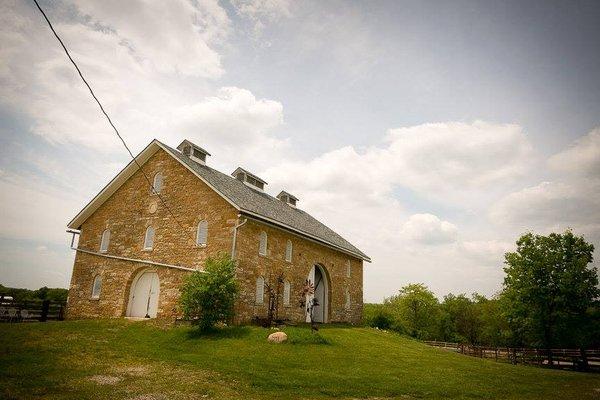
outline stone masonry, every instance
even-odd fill
[[[244,219],[233,206],[162,149],[156,152],[142,167],[150,178],[160,171],[164,179],[161,195],[181,225],[175,221],[157,196],[151,193],[148,183],[138,170],[82,224],[78,248],[98,253],[103,230],[110,229],[111,235],[107,255],[145,260],[197,269],[201,269],[207,257],[222,252],[231,253],[233,241],[233,227]],[[291,283],[290,306],[280,303],[278,316],[299,322],[305,321],[304,310],[299,306],[301,289],[312,267],[319,263],[326,272],[329,284],[328,322],[360,323],[362,314],[363,265],[361,260],[304,237],[253,219],[249,220],[237,231],[236,255],[238,263],[237,279],[240,285],[240,295],[236,305],[236,323],[248,323],[255,317],[264,317],[267,313],[267,299],[261,304],[255,304],[256,280],[261,275],[267,283],[272,282],[281,274]],[[76,252],[68,300],[68,319],[125,317],[132,281],[140,271],[150,270],[158,272],[160,286],[157,318],[174,319],[180,315],[178,308],[179,289],[188,271],[104,257],[99,255]],[[202,220],[208,221],[208,238],[206,246],[198,247],[195,242],[197,223]],[[144,234],[149,225],[156,229],[153,250],[143,250]],[[91,299],[92,284],[96,274],[102,277],[101,293],[98,299]],[[259,255],[259,238],[261,230],[268,234],[267,255]],[[293,253],[291,263],[284,260],[287,239],[293,242]]]

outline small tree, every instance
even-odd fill
[[[280,296],[280,288],[284,281],[284,276],[282,272],[276,279],[274,284],[270,283],[265,283],[266,288],[268,296],[268,310],[267,319],[265,322],[265,326],[272,326],[274,321],[278,321],[279,317],[278,312],[279,308]],[[271,282],[271,279],[268,280]]]
[[[211,257],[206,260],[204,271],[197,271],[188,276],[181,290],[180,304],[185,318],[189,319],[203,331],[211,328],[218,322],[229,322],[234,316],[234,303],[238,290],[237,282],[235,280],[235,262],[226,253],[215,257]]]

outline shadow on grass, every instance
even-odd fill
[[[247,337],[250,333],[250,328],[245,326],[228,326],[230,327],[218,328],[214,328],[207,330],[201,330],[196,327],[191,327],[187,334],[188,338],[193,339],[204,339],[215,340],[237,338],[242,338]]]

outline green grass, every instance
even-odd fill
[[[198,335],[190,327],[164,327],[150,321],[134,322],[119,320],[82,321],[0,325],[0,398],[5,399],[147,399],[293,399],[336,398],[517,399],[600,399],[600,376],[596,375],[505,364],[450,353],[395,334],[382,332],[368,328],[325,327],[315,336],[306,327],[291,327],[284,329],[290,340],[283,344],[272,344],[265,341],[270,330],[254,327],[236,327],[205,335]]]

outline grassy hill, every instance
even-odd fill
[[[600,376],[596,375],[511,365],[449,353],[394,334],[377,331],[369,328],[326,327],[315,337],[306,327],[285,328],[291,340],[284,344],[266,343],[267,329],[252,327],[230,328],[219,333],[206,336],[196,336],[189,327],[163,327],[152,321],[132,322],[121,320],[15,324],[0,324],[0,398],[86,399],[220,399],[354,398],[453,399],[476,398],[512,399],[600,399]]]

